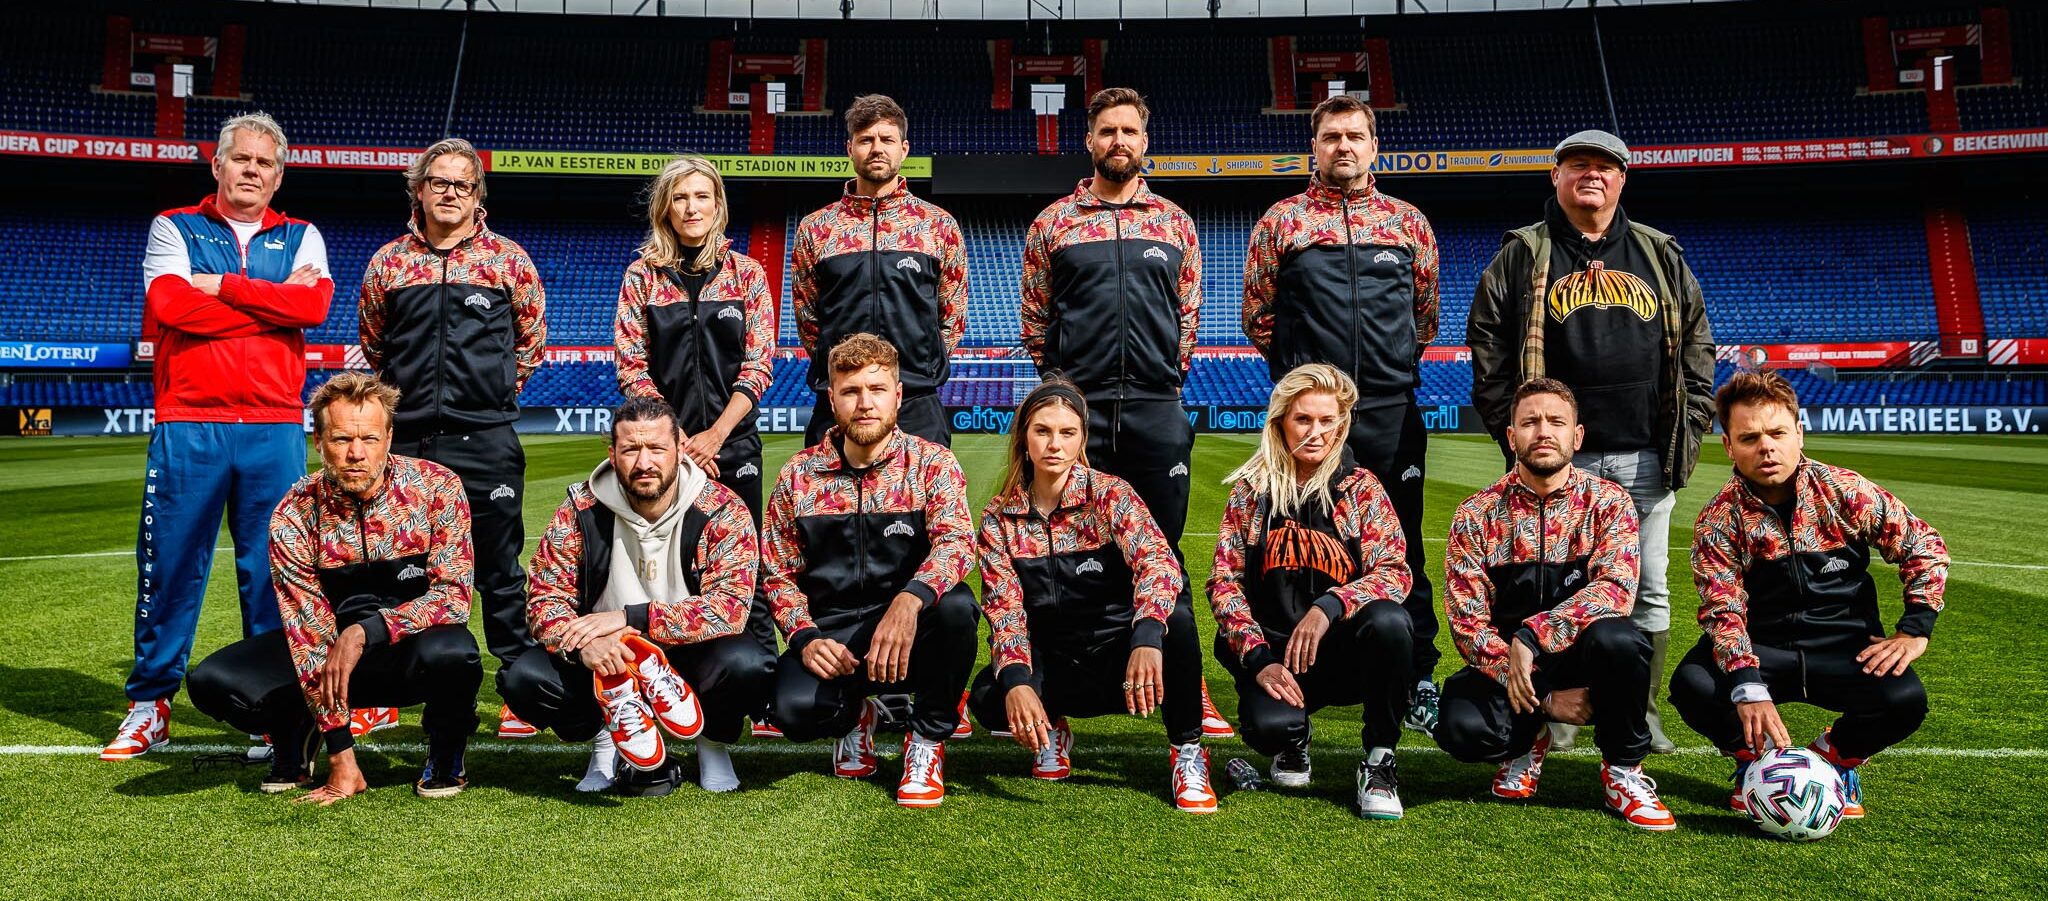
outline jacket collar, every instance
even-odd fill
[[[847,462],[843,450],[845,435],[844,427],[835,424],[828,431],[819,446],[823,454],[817,465],[820,471],[864,472],[883,467],[907,452],[907,439],[900,426],[891,430],[868,468],[856,469]]]
[[[1163,206],[1163,201],[1149,189],[1149,185],[1141,175],[1137,177],[1137,189],[1131,200],[1121,204],[1109,202],[1093,194],[1090,188],[1096,177],[1092,176],[1080,180],[1072,197],[1073,203],[1080,207],[1108,209]]]
[[[216,194],[206,196],[197,206],[200,213],[223,224],[234,222],[219,208]],[[263,211],[259,220],[259,233],[275,227],[285,222],[287,218],[286,214],[267,206]]]
[[[456,243],[452,249],[463,247],[491,233],[486,223],[486,211],[480,205],[474,216],[475,227],[471,233]],[[409,218],[407,224],[408,233],[421,247],[430,250],[438,250],[428,241],[421,224],[421,211],[415,210]]]
[[[1092,493],[1093,469],[1077,464],[1070,471],[1070,476],[1054,511],[1073,509],[1086,505]],[[1004,506],[1000,509],[1004,514],[1014,516],[1026,516],[1034,513],[1030,500],[1030,488],[1028,483],[1007,494]]]
[[[1369,172],[1365,186],[1355,190],[1341,190],[1329,184],[1318,176],[1312,175],[1309,179],[1309,186],[1305,194],[1313,201],[1333,205],[1339,205],[1346,202],[1361,202],[1376,193],[1376,175]]]
[[[1801,494],[1813,490],[1806,485],[1810,479],[1817,477],[1820,466],[1818,462],[1802,455],[1795,467],[1795,473],[1792,480],[1795,502]],[[1758,495],[1754,484],[1738,470],[1731,466],[1732,480],[1740,486],[1740,497],[1743,504],[1757,511],[1766,510],[1771,506]]]
[[[912,197],[907,179],[899,175],[891,188],[876,197],[870,197],[857,193],[855,187],[858,179],[850,179],[843,185],[841,203],[850,211],[864,216],[873,213],[878,204],[884,210],[903,203]]]
[[[1598,241],[1589,241],[1567,217],[1554,194],[1545,203],[1545,221],[1551,233],[1553,241],[1568,247],[1591,249],[1602,249],[1617,246],[1618,242],[1628,236],[1630,221],[1623,207],[1617,205],[1614,218],[1606,234]]]
[[[1573,464],[1566,463],[1567,474],[1565,482],[1553,496],[1561,496],[1573,494],[1582,489],[1588,477]],[[1508,473],[1503,479],[1510,493],[1519,492],[1540,503],[1546,502],[1546,498],[1540,496],[1521,479],[1519,465]]]

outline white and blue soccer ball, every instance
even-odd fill
[[[1739,792],[1752,821],[1766,834],[1786,841],[1813,842],[1829,835],[1841,824],[1847,799],[1838,770],[1816,752],[1803,748],[1768,750],[1748,767]]]

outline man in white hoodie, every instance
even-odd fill
[[[675,782],[657,727],[683,738],[696,733],[701,787],[724,792],[739,787],[726,747],[737,738],[743,717],[764,707],[773,688],[775,658],[744,634],[758,569],[757,535],[745,503],[683,455],[674,412],[659,398],[633,398],[613,414],[610,452],[586,482],[573,485],[544,533],[528,568],[527,623],[548,654],[528,654],[498,672],[499,693],[519,717],[568,741],[593,741],[592,759],[578,790],[601,791],[616,782],[618,759],[654,775],[642,778],[640,794],[662,793]],[[701,722],[690,721],[701,703]]]

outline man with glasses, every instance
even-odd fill
[[[485,225],[483,167],[476,150],[464,139],[445,139],[427,148],[405,173],[414,211],[406,234],[384,246],[370,261],[362,286],[359,307],[361,345],[368,364],[401,392],[392,452],[438,462],[460,477],[471,509],[476,589],[481,597],[486,647],[506,666],[535,645],[526,626],[523,573],[518,557],[525,537],[521,509],[525,459],[513,427],[519,416],[518,393],[542,361],[545,343],[544,292],[533,263],[519,245],[495,234]],[[525,738],[537,732],[501,707],[499,738]],[[358,732],[390,724],[393,714],[379,710],[358,712],[352,727]]]

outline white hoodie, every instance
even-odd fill
[[[693,505],[709,479],[701,468],[687,458],[680,458],[673,501],[662,515],[650,523],[632,508],[619,477],[608,458],[592,471],[589,482],[592,495],[615,515],[616,523],[613,534],[608,585],[591,612],[613,611],[659,599],[668,603],[690,597],[679,549],[673,547],[686,511]]]

